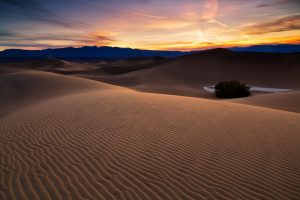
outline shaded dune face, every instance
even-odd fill
[[[299,54],[282,54],[234,52],[226,50],[219,49],[209,51],[196,53],[169,60],[154,67],[129,73],[125,75],[103,76],[90,76],[91,79],[102,81],[118,85],[127,86],[142,91],[157,93],[163,93],[188,96],[201,97],[212,96],[201,88],[208,85],[213,85],[223,80],[229,80],[236,79],[251,85],[259,87],[284,88],[298,90],[300,89],[300,79],[298,78],[300,74],[300,63]],[[135,80],[134,84],[128,84],[133,79]]]
[[[0,64],[3,66],[13,66],[24,69],[48,69],[63,68],[67,70],[69,68],[74,70],[78,69],[87,70],[87,68],[91,68],[90,66],[80,63],[63,60],[62,59],[52,58],[48,57],[50,58],[24,58],[24,59],[17,62],[14,62],[12,59],[12,62],[4,63]]]
[[[294,199],[300,199],[300,155],[300,114],[226,102],[184,97],[142,93],[118,87],[77,78],[66,78],[63,85],[86,84],[83,89],[63,94],[53,86],[53,96],[13,110],[0,118],[0,199],[161,199]],[[39,72],[27,75],[40,77],[43,81],[40,86],[44,84],[45,88],[52,89],[44,83],[60,79],[60,75]],[[28,89],[35,87],[33,83],[24,85]],[[16,77],[24,75],[15,73]],[[30,100],[34,102],[34,97]]]
[[[113,89],[114,86],[99,83],[85,79],[82,79],[44,72],[27,70],[14,70],[13,72],[0,75],[0,94],[0,99],[1,111],[0,116],[7,112],[10,112],[16,109],[21,108],[27,105],[35,104],[41,101],[53,98],[60,95],[65,95],[73,93],[88,91],[96,89]]]
[[[299,74],[300,72],[299,68],[300,62],[298,54],[273,54],[251,53],[241,53],[228,51],[228,50],[217,49],[209,51],[197,53],[180,57],[172,61],[161,66],[161,72],[165,72],[166,77],[170,76],[170,78],[183,79],[183,81],[192,84],[204,81],[210,83],[215,83],[221,80],[234,79],[240,79],[247,82],[251,85],[263,84],[268,85],[274,85],[278,84],[282,86],[286,85],[295,87],[299,87],[299,81],[294,73]]]
[[[250,97],[246,98],[237,99],[229,100],[233,102],[245,104],[258,106],[276,109],[281,110],[285,110],[287,111],[300,113],[300,91],[295,91],[297,92],[288,92],[272,94],[260,95]]]

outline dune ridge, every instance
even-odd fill
[[[52,96],[35,101],[35,95],[26,98],[22,107],[14,107],[5,115],[0,116],[0,199],[155,199],[288,199],[300,199],[300,193],[300,114],[296,113],[233,103],[196,98],[142,93],[93,81],[70,77],[65,80],[63,76],[44,72],[26,72],[26,76],[41,78],[38,86],[53,91]],[[31,89],[37,86],[32,82],[24,82],[22,87],[37,94],[43,90]],[[64,82],[56,83],[69,93],[62,92],[54,83],[59,80]],[[81,85],[81,89],[72,89],[75,83]],[[25,76],[17,73],[10,76]],[[18,98],[12,95],[10,101]],[[35,103],[25,105],[26,101]],[[12,87],[15,80],[9,85]]]

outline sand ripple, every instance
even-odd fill
[[[299,115],[290,113],[215,102],[187,98],[145,94],[125,91],[113,92],[108,91],[104,93],[94,92],[75,94],[53,99],[16,111],[0,119],[0,156],[0,199],[208,199],[300,199],[300,158]]]
[[[118,90],[92,91],[59,96],[30,105],[14,111],[0,118],[0,199],[141,199],[145,200],[201,199],[300,199],[300,114],[235,104],[235,103],[171,96],[139,93],[124,89]]]

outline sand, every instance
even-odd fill
[[[299,54],[280,54],[232,52],[227,50],[219,49],[215,50],[200,52],[167,60],[150,68],[119,75],[108,75],[102,74],[96,75],[94,74],[90,75],[82,74],[82,77],[100,81],[121,86],[129,87],[136,90],[146,92],[186,96],[206,98],[214,98],[214,96],[203,89],[203,87],[217,84],[219,81],[236,79],[246,83],[246,84],[265,88],[279,88],[295,90],[300,90],[300,81],[299,77],[300,71],[300,65]]]
[[[66,95],[72,93],[80,92],[88,90],[92,90],[99,87],[99,83],[85,79],[78,79],[71,77],[56,74],[52,73],[47,73],[39,71],[27,70],[20,70],[18,71],[14,70],[10,72],[0,75],[0,95],[0,99],[1,111],[0,116],[4,114],[31,104],[34,104],[44,100],[47,100],[60,95]],[[113,87],[106,84],[101,85],[107,87],[111,89]]]
[[[297,92],[285,92],[281,93],[269,94],[257,95],[245,98],[233,99],[229,101],[239,103],[258,106],[263,107],[271,108],[279,110],[285,110],[287,111],[300,113],[300,91],[295,91]]]
[[[4,114],[1,108],[0,124],[0,199],[142,199],[164,199],[300,199],[300,114],[298,113],[236,103],[196,98],[137,92],[133,90],[84,79],[44,72],[22,71],[1,75],[1,92],[14,91],[1,101],[1,107],[6,107]],[[27,91],[18,96],[20,89],[15,87],[21,87],[22,91]]]

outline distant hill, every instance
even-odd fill
[[[278,45],[258,45],[246,47],[234,47],[229,49],[233,51],[246,52],[257,52],[282,53],[291,53],[300,52],[300,47],[299,43],[298,45],[285,44],[282,44]]]
[[[9,49],[8,50],[0,51],[0,62],[12,61],[12,59],[17,61],[24,58],[50,58],[89,59],[105,59],[112,60],[133,58],[146,57],[152,57],[156,56],[163,57],[176,57],[185,55],[190,54],[195,52],[166,51],[150,50],[146,50],[127,48],[111,47],[105,46],[101,47],[91,46],[87,46],[83,47],[77,48],[72,47],[52,49],[36,50]],[[232,51],[243,52],[258,52],[281,53],[289,53],[300,52],[300,45],[281,44],[283,45],[259,45],[247,47],[238,47],[228,48]]]
[[[127,48],[109,47],[103,46],[105,47],[100,47],[92,46],[94,47],[85,46],[87,47],[75,48],[71,47],[65,48],[52,49],[36,50],[32,50],[10,49],[0,52],[0,57],[5,58],[44,58],[48,57],[57,58],[92,58],[115,59],[120,59],[138,57],[150,57],[155,56],[170,57],[174,57],[183,55],[187,54],[186,52],[172,51],[166,51],[144,50]]]

